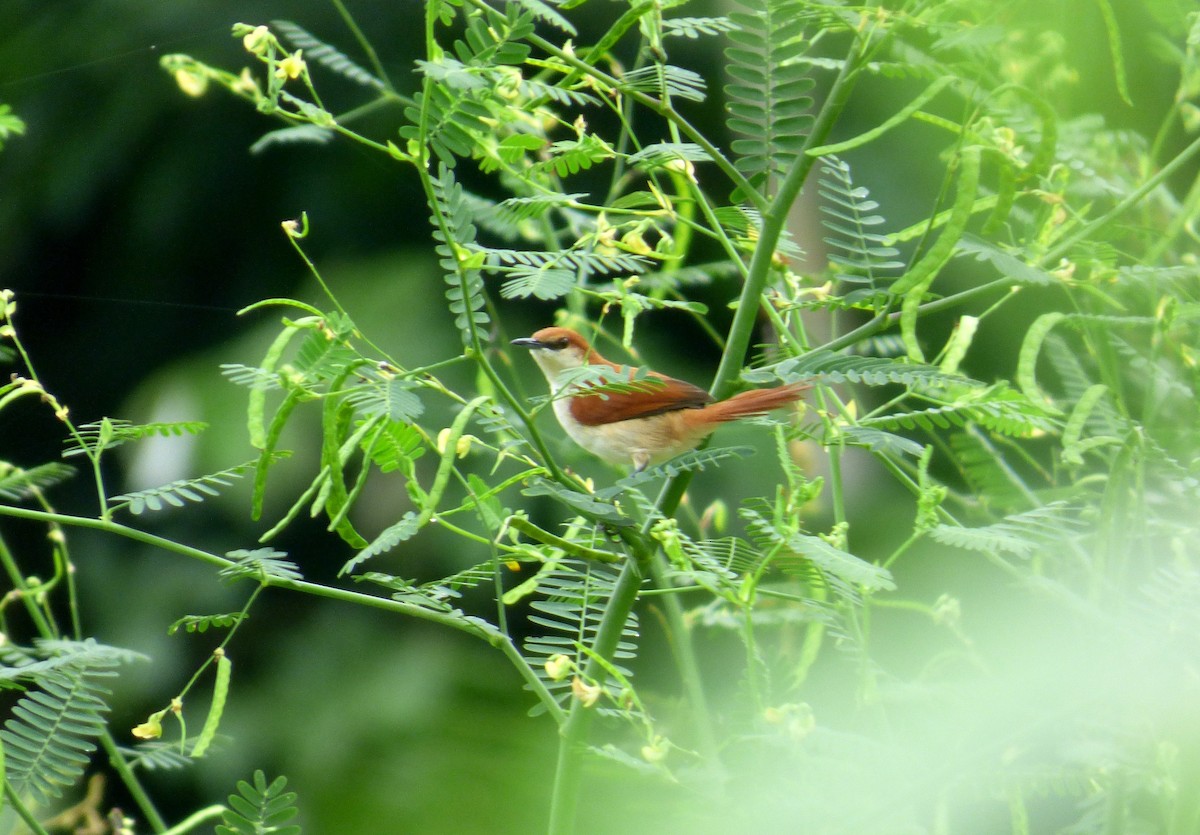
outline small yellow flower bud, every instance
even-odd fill
[[[263,54],[266,50],[271,37],[268,27],[264,25],[259,25],[243,37],[243,45],[246,50],[254,54],[259,55]]]
[[[469,434],[465,434],[460,436],[456,443],[456,456],[460,459],[465,458],[469,453],[472,445],[474,441],[479,440],[474,436]]]
[[[550,656],[545,662],[544,667],[549,677],[554,681],[562,681],[569,673],[573,665],[572,659],[568,656],[560,653]]]
[[[241,93],[254,94],[258,92],[258,86],[249,69],[250,68],[243,68],[237,79],[231,86],[231,90],[236,93]]]
[[[174,78],[183,93],[191,97],[200,97],[206,92],[208,84],[208,76],[192,67],[181,67],[175,70]]]
[[[656,735],[650,744],[642,746],[640,753],[644,760],[652,764],[658,764],[665,760],[670,750],[670,744],[666,739],[661,736]]]

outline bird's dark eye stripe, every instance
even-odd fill
[[[570,343],[570,339],[563,337],[546,345],[546,347],[552,350],[564,350]]]

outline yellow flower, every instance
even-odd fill
[[[162,734],[161,720],[167,710],[162,710],[149,716],[146,721],[132,729],[132,734],[139,739],[151,740],[160,738]]]
[[[603,691],[599,685],[585,683],[582,678],[576,676],[572,681],[572,690],[573,694],[581,703],[586,708],[592,707],[598,700]]]
[[[295,79],[299,77],[305,69],[305,63],[302,57],[302,50],[298,50],[294,53],[289,55],[280,61],[277,66],[275,72],[276,77],[282,79]]]

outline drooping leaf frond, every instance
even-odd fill
[[[104,731],[110,693],[107,685],[115,675],[116,659],[94,654],[89,657],[76,657],[69,662],[35,677],[35,685],[18,701],[0,733],[6,756],[5,773],[8,784],[19,796],[32,798],[39,806],[59,797],[64,789],[74,784],[82,775],[96,746],[93,740]]]
[[[996,433],[1016,437],[1029,437],[1043,433],[1056,431],[1060,425],[1058,418],[1030,398],[1001,384],[984,390],[969,389],[953,402],[921,410],[890,414],[862,420],[861,426],[885,429],[922,429],[929,431],[974,423]]]
[[[455,180],[451,169],[442,164],[437,178],[432,178],[436,201],[433,236],[438,242],[436,249],[448,288],[446,295],[464,346],[472,347],[475,330],[490,323],[490,318],[485,308],[484,284],[479,268],[482,264],[482,256],[476,261],[469,254],[468,247],[475,242],[476,232],[469,206],[463,197],[462,187]]]
[[[12,501],[20,501],[57,484],[74,475],[75,469],[68,465],[56,462],[52,462],[24,469],[0,460],[0,498]]]
[[[420,530],[421,524],[419,515],[409,510],[397,521],[384,530],[370,543],[343,566],[338,574],[346,574],[351,572],[359,565],[373,557],[392,549],[401,542],[411,538]]]
[[[546,194],[510,198],[497,203],[486,203],[482,209],[476,212],[476,219],[484,228],[513,240],[519,235],[522,224],[545,217],[553,209],[584,200],[589,196],[585,193],[570,193],[566,194],[552,193]]]
[[[208,615],[191,615],[178,619],[168,627],[167,635],[173,635],[181,628],[190,633],[204,633],[210,628],[229,628],[238,624],[244,619],[245,615],[240,612]]]
[[[332,142],[336,135],[332,129],[315,125],[306,124],[286,127],[271,131],[264,134],[250,146],[250,153],[255,154],[260,154],[277,145],[309,144],[324,145]]]
[[[548,496],[554,498],[572,510],[594,520],[626,527],[630,526],[634,523],[611,503],[588,494],[568,489],[553,481],[543,478],[535,480],[521,492],[525,496]]]
[[[142,743],[132,748],[122,747],[118,749],[127,760],[132,769],[142,768],[148,771],[177,771],[194,766],[194,759],[180,752],[178,741],[155,740]]]
[[[536,18],[551,25],[572,36],[578,34],[575,26],[553,7],[558,4],[552,0],[514,0],[517,4],[521,6]]]
[[[613,498],[629,490],[663,478],[672,478],[684,472],[700,471],[729,459],[745,457],[754,453],[754,447],[738,446],[736,447],[712,448],[689,451],[658,465],[646,469],[621,479],[611,488],[596,492],[602,498]]]
[[[302,576],[294,562],[283,559],[287,554],[269,547],[250,550],[241,549],[229,552],[225,555],[235,561],[234,564],[222,569],[219,574],[226,579],[248,578],[262,580],[269,578],[287,580],[301,580]]]
[[[849,165],[837,157],[824,158],[823,175],[819,180],[819,194],[825,200],[820,209],[823,216],[822,224],[830,234],[823,239],[831,249],[830,258],[836,279],[853,286],[844,299],[851,303],[861,298],[870,298],[882,292],[904,266],[904,262],[898,259],[899,251],[885,242],[887,236],[880,229],[886,220],[876,212],[880,204],[870,199],[868,189],[853,184]]]
[[[621,88],[629,90],[634,90],[665,98],[671,97],[700,102],[706,98],[706,85],[703,77],[693,71],[670,65],[655,64],[626,73],[622,79]]]
[[[1045,506],[1008,516],[999,522],[982,527],[971,528],[941,524],[929,531],[932,538],[941,543],[961,549],[980,552],[1008,553],[1021,558],[1027,558],[1042,549],[1080,531],[1083,525],[1077,518],[1077,510],[1064,502],[1055,502]]]
[[[485,250],[487,269],[499,271],[501,267],[521,266],[535,268],[559,268],[577,272],[585,279],[594,274],[621,273],[636,273],[647,267],[647,260],[638,256],[619,252],[601,252],[583,249],[567,249],[550,251],[530,250],[518,250],[494,248]]]
[[[272,21],[272,27],[294,46],[303,50],[304,58],[307,62],[314,62],[329,69],[358,84],[383,90],[384,85],[381,80],[353,61],[340,51],[317,38],[294,22],[283,20]]]
[[[960,386],[973,384],[968,379],[956,374],[947,374],[937,367],[895,358],[856,356],[819,349],[798,357],[786,359],[776,365],[748,371],[741,376],[750,383],[768,383],[777,377],[787,382],[813,381],[834,384],[849,382],[874,386],[892,384],[913,386],[950,384]]]
[[[547,159],[530,167],[533,172],[553,172],[556,176],[564,178],[590,168],[599,163],[616,157],[616,150],[604,140],[594,134],[584,133],[575,139],[555,141],[546,150]]]
[[[801,150],[812,119],[809,110],[813,100],[807,95],[813,83],[800,59],[806,51],[804,9],[806,4],[797,0],[737,0],[744,9],[733,12],[728,17],[735,27],[726,32],[733,45],[725,50],[731,82],[726,87],[729,130],[744,137],[733,141],[732,149],[738,157],[735,164],[754,186],[772,193],[774,180],[791,168]]]
[[[215,828],[216,835],[300,835],[301,827],[289,823],[300,813],[295,804],[297,797],[296,792],[286,791],[287,779],[282,775],[269,783],[262,770],[254,772],[253,784],[240,780],[237,785],[238,792],[228,796],[228,807],[222,816],[223,823]]]
[[[99,448],[108,449],[122,444],[128,441],[156,436],[163,437],[173,437],[198,434],[208,428],[208,423],[197,421],[163,422],[132,425],[129,421],[105,418],[100,421],[81,425],[78,429],[82,444],[73,437],[65,439],[63,457],[70,457],[83,454],[87,451],[94,454]]]
[[[734,28],[736,24],[732,21],[725,17],[682,17],[663,20],[664,35],[685,37],[691,39],[696,39],[702,36],[711,36],[726,32]]]
[[[220,496],[219,488],[231,486],[233,480],[239,479],[258,464],[258,458],[215,473],[177,481],[161,486],[114,496],[110,500],[110,509],[127,509],[134,515],[139,515],[147,511],[158,511],[166,506],[183,507],[186,502],[202,503],[208,497]],[[272,462],[288,457],[291,453],[275,451],[271,456]]]
[[[644,147],[639,151],[629,156],[627,160],[630,164],[647,171],[653,170],[667,166],[678,161],[695,162],[706,162],[712,159],[709,153],[700,146],[692,143],[654,143]]]
[[[421,385],[410,378],[386,376],[376,372],[370,371],[362,374],[363,384],[347,391],[346,399],[353,407],[357,415],[364,418],[385,414],[390,421],[411,424],[424,414],[425,406],[417,392]]]
[[[859,425],[841,427],[836,439],[827,439],[823,442],[827,444],[835,442],[864,447],[872,452],[897,458],[902,456],[919,457],[925,447],[910,439],[870,426]]]
[[[1061,283],[1058,279],[1035,266],[1027,263],[1016,256],[985,240],[968,234],[963,236],[955,245],[955,253],[972,256],[979,261],[989,263],[1002,275],[1020,284],[1032,286],[1049,286]]]

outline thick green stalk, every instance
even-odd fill
[[[561,732],[548,831],[552,835],[566,835],[573,832],[580,791],[584,756],[595,707],[585,707],[579,699],[574,699]],[[611,659],[616,649],[629,614],[635,604],[648,560],[646,553],[633,552],[625,561],[604,614],[582,676],[591,681],[602,681],[608,676],[597,659]]]
[[[818,157],[808,155],[807,151],[824,143],[845,106],[856,77],[858,42],[856,38],[816,119],[802,151],[780,186],[768,209],[763,212],[759,240],[749,266],[747,278],[742,290],[723,356],[710,391],[719,400],[732,394],[753,334],[753,328],[778,243],[788,218],[790,210]]]

